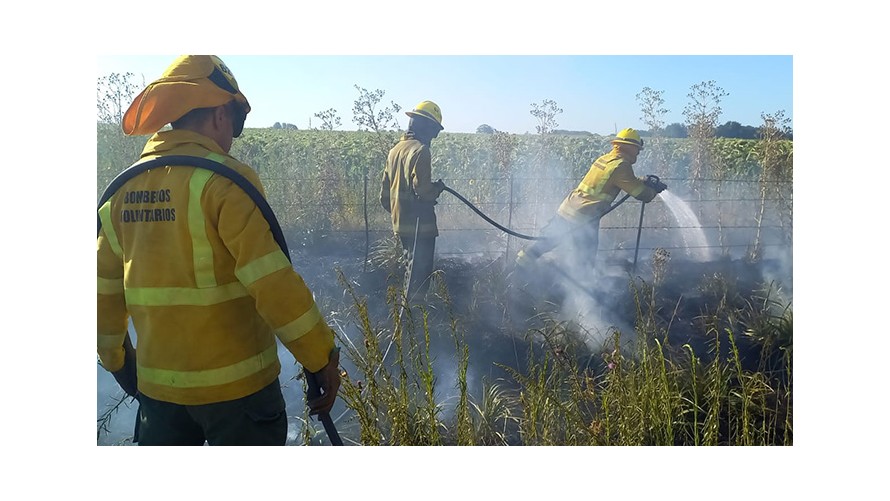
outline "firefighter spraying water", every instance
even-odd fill
[[[560,266],[551,266],[555,271],[569,282],[586,291],[586,287],[579,283],[579,278],[589,276],[594,269],[599,241],[600,220],[631,196],[643,202],[640,214],[634,258],[634,270],[637,259],[645,205],[668,187],[656,176],[651,174],[641,179],[635,176],[632,167],[643,147],[643,141],[638,132],[630,127],[617,133],[611,141],[612,147],[611,151],[599,157],[591,166],[588,172],[576,188],[567,196],[559,207],[556,215],[544,227],[540,236],[523,235],[503,226],[492,220],[457,192],[442,184],[440,191],[449,191],[489,223],[507,233],[519,238],[535,241],[532,245],[518,253],[516,260],[516,269],[522,271],[531,271],[539,257],[561,245],[566,245],[573,250],[569,254],[577,257],[565,265],[573,272],[567,272]],[[614,201],[622,191],[626,193],[619,201]]]
[[[612,203],[622,191],[646,204],[667,187],[658,177],[651,175],[644,179],[637,178],[631,168],[643,147],[643,141],[636,130],[629,128],[622,130],[611,140],[612,148],[610,152],[598,158],[591,166],[588,172],[576,188],[567,196],[559,207],[557,213],[542,230],[542,238],[517,254],[516,263],[519,267],[529,267],[544,254],[563,244],[569,245],[576,251],[570,254],[577,257],[570,267],[580,271],[594,269],[599,241],[600,219],[612,209]]]

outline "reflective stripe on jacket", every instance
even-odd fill
[[[179,166],[148,170],[129,181],[98,211],[103,225],[97,241],[97,350],[102,366],[113,372],[123,366],[123,339],[131,316],[136,332],[138,390],[153,399],[190,405],[232,400],[254,393],[275,380],[280,372],[276,336],[303,366],[314,373],[326,365],[333,345],[333,333],[324,321],[309,290],[276,243],[261,211],[243,190],[228,179],[203,169]],[[210,158],[234,168],[265,194],[256,172],[223,152],[213,140],[191,131],[173,130],[156,133],[146,144],[141,159],[178,154]]]
[[[657,193],[635,176],[630,162],[615,148],[610,152],[600,157],[593,163],[588,172],[576,188],[564,199],[557,212],[567,219],[575,221],[598,218],[604,213],[622,190],[641,201],[648,202],[652,200]]]
[[[413,133],[409,132],[402,136],[400,140],[389,152],[382,178],[380,197],[381,205],[391,213],[393,232],[414,239],[415,227],[419,217],[420,226],[417,231],[418,236],[438,236],[437,224],[434,206],[438,193],[431,180],[431,153],[429,147],[414,138]]]

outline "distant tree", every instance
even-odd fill
[[[496,130],[487,124],[482,124],[477,127],[476,132],[476,133],[483,134],[492,134],[496,132]]]
[[[716,137],[747,139],[758,139],[758,128],[751,126],[746,126],[734,121],[729,121],[717,127],[715,133]]]
[[[331,131],[341,126],[341,119],[334,108],[330,108],[316,113],[313,115],[321,120],[322,124],[318,129]]]
[[[671,123],[664,128],[664,136],[670,138],[688,138],[688,132],[686,126],[680,123]]]
[[[275,122],[272,127],[274,129],[295,130],[299,130],[299,129],[296,125],[289,123],[285,123]]]
[[[548,99],[543,99],[541,106],[535,103],[531,103],[532,109],[530,112],[538,121],[536,128],[537,133],[543,135],[549,134],[559,125],[556,119],[556,115],[563,113],[562,109],[558,107],[555,101]]]
[[[716,128],[715,135],[717,137],[723,137],[734,138],[738,137],[742,130],[742,126],[739,122],[733,121],[729,121],[721,125]]]

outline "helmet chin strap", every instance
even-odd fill
[[[236,104],[230,108],[233,114],[232,120],[233,122],[233,138],[238,138],[242,134],[246,118],[246,114],[240,104],[236,103]]]

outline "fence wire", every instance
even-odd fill
[[[695,179],[662,178],[668,185],[668,191],[686,206],[694,221],[682,220],[660,196],[645,206],[643,224],[639,222],[641,203],[632,198],[601,220],[599,253],[610,259],[622,259],[639,252],[642,257],[658,248],[691,255],[704,249],[712,257],[739,257],[745,255],[790,255],[792,246],[792,182],[739,179]],[[312,246],[320,237],[353,246],[366,239],[372,244],[393,235],[388,215],[379,204],[379,180],[336,177],[319,178],[268,176],[261,176],[268,198],[293,246]],[[476,177],[445,179],[447,184],[500,224],[524,234],[537,235],[552,217],[565,197],[578,183],[578,178],[519,178]],[[440,236],[437,240],[437,254],[444,256],[485,256],[491,258],[513,254],[528,243],[507,235],[490,225],[450,194],[444,192],[436,207]],[[638,230],[640,234],[639,249],[635,245]],[[368,228],[364,216],[367,207]]]

